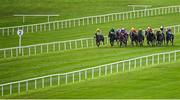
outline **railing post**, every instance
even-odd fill
[[[140,67],[142,67],[142,58],[140,58]]]
[[[154,65],[154,54],[152,57],[152,65]]]
[[[94,67],[92,70],[92,79],[94,79]]]
[[[96,25],[98,22],[98,17],[94,18],[96,19]]]
[[[6,58],[6,49],[4,49],[4,58]]]
[[[88,39],[87,38],[86,43],[87,49],[89,47],[88,43]]]
[[[160,62],[160,54],[158,52],[158,65]]]
[[[13,56],[13,52],[11,47],[11,59]]]
[[[169,62],[171,62],[171,55],[170,54],[172,53],[169,53]]]
[[[30,47],[28,48],[29,52],[29,56],[31,56],[31,51]]]
[[[110,66],[110,72],[112,75],[112,63]]]
[[[83,48],[83,41],[81,39],[81,48]]]
[[[81,71],[79,71],[79,83],[81,80]]]
[[[20,89],[21,85],[20,87],[20,82],[18,82],[18,93],[20,96],[21,87]]]
[[[136,59],[134,59],[134,70],[136,67]]]
[[[2,91],[1,89],[2,93],[2,96],[4,96],[4,86],[2,84]]]
[[[174,53],[174,61],[176,61],[176,50]]]
[[[42,44],[40,48],[41,48],[41,55],[43,53]]]
[[[123,60],[123,72],[125,71],[125,67],[124,69],[125,65]]]
[[[42,88],[44,88],[44,78],[42,78]]]
[[[163,64],[165,61],[165,52],[163,55]]]
[[[146,58],[146,66],[148,66],[148,55]]]
[[[26,81],[26,94],[28,94],[28,81]]]
[[[35,78],[34,82],[35,80],[35,89],[37,89],[37,80]]]
[[[105,75],[107,75],[107,64],[105,67]]]
[[[119,70],[119,63],[117,63],[116,66],[116,71],[118,74]]]
[[[60,75],[58,75],[58,85],[60,85]]]
[[[10,95],[12,95],[12,84],[10,84]]]
[[[72,80],[74,84],[74,72],[72,75]]]
[[[87,78],[87,70],[85,70],[85,81]]]
[[[68,81],[67,77],[67,73],[65,76],[65,83],[66,85]]]
[[[66,42],[64,42],[64,50],[66,50]]]
[[[50,76],[50,86],[52,86],[52,76]]]
[[[131,69],[131,60],[129,60],[129,72]]]
[[[99,78],[101,75],[101,67],[99,67]]]
[[[71,42],[73,41],[68,42],[70,43],[70,51],[72,49],[72,45]]]

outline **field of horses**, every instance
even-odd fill
[[[54,85],[50,87],[34,89],[29,91],[30,92],[22,91],[20,95],[15,91],[5,91],[1,85],[2,84],[24,80],[53,74],[57,74],[75,71],[100,65],[111,63],[118,61],[149,55],[152,54],[180,50],[180,32],[176,32],[174,35],[174,46],[169,45],[157,46],[148,46],[145,39],[143,47],[137,46],[131,46],[129,38],[127,47],[120,48],[117,43],[112,47],[108,44],[98,47],[85,48],[79,49],[53,52],[45,54],[40,54],[29,56],[24,56],[12,58],[0,58],[0,98],[27,99],[54,99],[58,98],[61,99],[65,98],[74,99],[86,98],[95,99],[114,99],[118,98],[125,99],[123,98],[131,99],[135,98],[140,99],[140,98],[157,99],[176,99],[180,98],[179,78],[180,78],[179,72],[180,54],[178,51],[177,54],[176,62],[164,63],[152,65],[148,67],[144,67],[130,71],[119,73],[108,74],[107,76],[96,77],[95,79],[91,80],[89,79],[78,82],[60,85]],[[46,22],[46,17],[27,17],[25,23],[22,23],[22,17],[13,17],[14,14],[59,14],[59,17],[53,17],[52,20],[58,20],[90,16],[101,15],[111,13],[123,12],[132,10],[132,8],[127,5],[152,5],[152,8],[170,6],[179,6],[180,2],[179,0],[114,0],[111,1],[107,0],[92,0],[94,1],[86,0],[42,0],[27,0],[22,2],[22,0],[0,1],[1,5],[0,9],[1,13],[0,20],[0,27],[5,27]],[[99,27],[102,31],[104,36],[107,36],[110,29],[113,28],[118,29],[123,27],[128,31],[132,27],[145,29],[149,26],[153,28],[158,28],[161,26],[171,26],[180,24],[179,12],[153,16],[147,16],[147,17],[101,23],[90,25],[80,26],[44,32],[26,33],[22,36],[22,45],[25,46],[36,44],[70,40],[85,38],[93,38],[96,30]],[[0,49],[6,48],[17,47],[19,35],[12,35],[8,36],[0,36]],[[145,8],[136,8],[140,10]],[[11,84],[8,88],[12,88]],[[4,95],[2,95],[4,91]]]

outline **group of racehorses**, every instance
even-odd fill
[[[131,45],[133,46],[136,45],[136,46],[140,45],[138,46],[143,46],[145,38],[146,38],[147,44],[149,46],[161,46],[166,44],[167,46],[169,43],[170,42],[173,46],[174,44],[174,35],[172,33],[171,28],[168,28],[167,30],[163,27],[162,27],[158,30],[154,31],[149,27],[144,31],[141,29],[140,28],[137,32],[135,28],[132,28],[129,33],[123,28],[116,30],[112,28],[109,32],[109,35],[108,35],[111,47],[112,45],[113,47],[115,42],[118,42],[116,43],[120,45],[120,47],[126,47],[127,45],[128,39],[129,37],[131,41]],[[101,40],[104,45],[104,36],[101,34],[99,34],[95,33],[96,43],[97,46],[99,47],[101,43],[100,44]],[[100,33],[100,30],[99,31]]]

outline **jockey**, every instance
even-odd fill
[[[147,28],[147,32],[148,32],[152,33],[152,29],[153,28],[149,27]]]
[[[163,36],[165,36],[165,30],[164,26],[161,26],[160,29]]]
[[[168,28],[167,32],[165,33],[169,36],[173,35],[172,34],[171,28]]]
[[[143,32],[141,28],[139,28],[138,33],[139,36],[143,36]]]
[[[98,35],[102,35],[102,33],[100,29],[98,27],[95,33],[96,34]]]
[[[133,27],[132,26],[131,31],[132,33],[136,34],[137,32],[135,28]]]
[[[115,34],[115,29],[113,27],[109,32],[109,33],[114,34]]]

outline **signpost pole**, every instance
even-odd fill
[[[21,55],[21,50],[22,40],[23,30],[18,30],[17,33],[19,37],[19,52]]]

